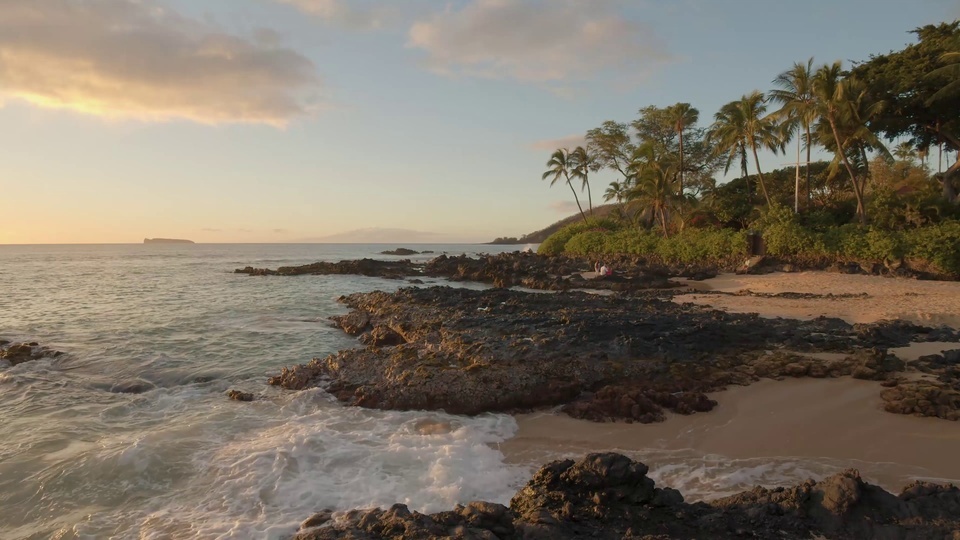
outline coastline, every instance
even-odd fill
[[[855,275],[818,271],[805,271],[794,273],[777,273],[758,275],[723,274],[709,280],[684,282],[691,290],[687,294],[677,295],[673,300],[679,303],[692,303],[734,313],[757,313],[763,317],[780,317],[801,320],[807,320],[822,316],[840,318],[852,324],[871,323],[886,319],[898,319],[926,325],[945,325],[960,329],[960,282],[891,278],[867,275]],[[783,293],[797,293],[801,295],[819,295],[821,298],[803,298]]]
[[[960,483],[960,462],[955,459],[960,443],[960,423],[890,414],[882,410],[878,383],[845,377],[836,379],[815,379],[765,380],[708,395],[720,404],[711,412],[687,416],[671,414],[665,422],[653,424],[595,423],[551,412],[539,412],[515,415],[519,429],[515,436],[499,445],[508,463],[534,465],[561,458],[578,457],[591,452],[619,451],[650,466],[653,474],[665,468],[664,479],[678,480],[669,469],[713,462],[717,468],[732,472],[729,462],[739,461],[749,466],[764,462],[799,466],[803,470],[775,481],[784,471],[770,470],[762,483],[768,487],[792,485],[811,473],[822,477],[854,465],[866,480],[893,491],[917,479],[949,483]],[[726,481],[727,485],[678,485],[667,480],[666,484],[679,489],[690,499],[711,498],[752,488],[751,482]],[[704,497],[709,490],[715,495]]]

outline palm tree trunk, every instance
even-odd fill
[[[835,120],[831,113],[828,118],[835,141],[836,146],[853,185],[855,196],[857,200],[857,213],[861,225],[866,225],[866,221],[865,208],[863,202],[863,197],[860,191],[856,176],[850,164],[845,152],[837,130]]]
[[[751,142],[751,148],[755,161],[758,172],[758,180],[768,207],[772,207],[772,203],[765,186],[765,182],[761,172],[760,165],[755,143]]]
[[[800,131],[798,127],[797,158],[795,180],[795,213],[799,213],[799,198],[800,176],[800,168],[801,146],[801,140]]]
[[[568,175],[565,175],[566,179],[566,182],[570,188],[572,192],[579,210],[583,219],[585,223],[589,223],[583,211],[581,205],[574,189]]]
[[[660,207],[659,211],[661,223],[665,239],[667,236],[668,238],[668,233],[667,224],[665,216],[665,209],[662,207]]]
[[[810,159],[811,161],[811,144],[812,140],[809,122],[805,122],[806,132],[806,179],[807,201],[807,210],[809,211],[812,205],[811,180]]]
[[[684,148],[683,131],[682,127],[679,131],[679,153],[680,157],[679,168],[679,191],[678,193],[680,197],[683,197],[684,185]]]
[[[585,173],[584,180],[588,191],[589,211],[592,218],[594,214],[592,203],[592,191],[587,177],[587,173]]]

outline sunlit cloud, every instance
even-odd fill
[[[364,5],[358,6],[356,0],[352,4],[346,0],[273,0],[279,3],[292,6],[307,14],[320,19],[359,29],[373,29],[381,27],[386,19],[390,19],[390,12],[386,6],[377,7]]]
[[[534,142],[529,146],[533,149],[539,151],[547,151],[551,152],[563,148],[572,150],[578,146],[586,146],[585,135],[571,135],[555,139],[547,139]]]
[[[308,114],[320,106],[320,82],[313,62],[294,51],[276,45],[276,40],[243,38],[145,1],[125,0],[3,0],[0,4],[0,102],[19,98],[39,107],[65,109],[105,117],[157,121],[183,119],[210,124],[236,122],[282,125],[297,117]]]
[[[546,85],[584,80],[602,72],[610,71],[627,78],[633,78],[670,59],[652,30],[642,23],[625,17],[617,8],[617,3],[609,0],[472,0],[459,10],[448,6],[446,10],[413,24],[409,33],[408,46],[426,53],[426,67],[440,74],[512,79]]]

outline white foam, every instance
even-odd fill
[[[200,445],[195,441],[185,471],[167,471],[177,478],[167,490],[143,505],[129,505],[123,510],[95,515],[74,529],[79,536],[101,537],[107,531],[113,531],[121,537],[134,536],[144,539],[184,536],[207,538],[281,538],[289,536],[303,519],[322,509],[341,510],[370,507],[386,507],[400,501],[415,510],[430,512],[453,508],[454,504],[482,500],[506,503],[527,476],[528,469],[505,465],[496,444],[515,434],[516,425],[511,416],[494,415],[466,418],[431,412],[384,412],[334,406],[319,391],[302,392],[281,407],[268,403],[260,408],[273,411],[273,419],[259,418],[262,427],[247,430],[221,442],[215,435]],[[172,437],[192,439],[182,427],[180,434],[151,429],[150,436],[130,441],[122,451],[112,450],[107,457],[124,477],[142,483],[152,482],[150,472],[160,466],[152,460],[173,450],[162,443]]]

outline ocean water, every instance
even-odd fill
[[[288,539],[302,520],[323,509],[339,510],[404,503],[419,511],[437,511],[478,499],[506,503],[541,462],[506,459],[497,446],[518,432],[512,416],[491,414],[468,418],[433,412],[390,412],[344,407],[320,389],[294,393],[266,386],[266,377],[287,366],[356,346],[356,340],[329,326],[328,317],[347,311],[335,299],[344,294],[410,285],[404,281],[352,276],[253,277],[231,273],[242,266],[270,267],[370,257],[395,245],[93,245],[85,246],[0,246],[0,339],[35,341],[68,354],[0,370],[0,539]],[[652,478],[682,490],[689,499],[709,499],[758,485],[788,485],[841,470],[852,463],[787,459],[738,460],[653,449],[632,454],[650,464]],[[517,246],[438,245],[418,247],[451,254],[514,251]],[[258,399],[251,403],[232,402],[223,394],[233,388],[254,393]],[[117,391],[137,386],[147,391],[135,394]],[[559,449],[552,459],[574,455]],[[427,285],[445,281],[425,278]]]
[[[266,386],[266,376],[286,366],[355,346],[355,340],[329,326],[326,318],[346,311],[335,299],[351,292],[395,289],[405,282],[357,276],[308,276],[276,279],[232,274],[235,267],[271,267],[374,256],[395,246],[359,245],[195,245],[0,246],[0,338],[36,341],[69,354],[0,370],[0,539],[37,538],[285,538],[313,511],[406,503],[421,510],[437,511],[462,501],[481,499],[507,501],[529,471],[505,464],[495,445],[517,429],[512,418],[503,414],[468,418],[435,413],[384,412],[342,407],[322,391],[287,392]],[[513,250],[517,247],[472,246],[429,246],[433,251],[455,254]],[[223,395],[231,387],[255,393],[259,399],[252,403],[232,402]],[[116,389],[134,384],[151,389],[139,394],[116,393]]]

